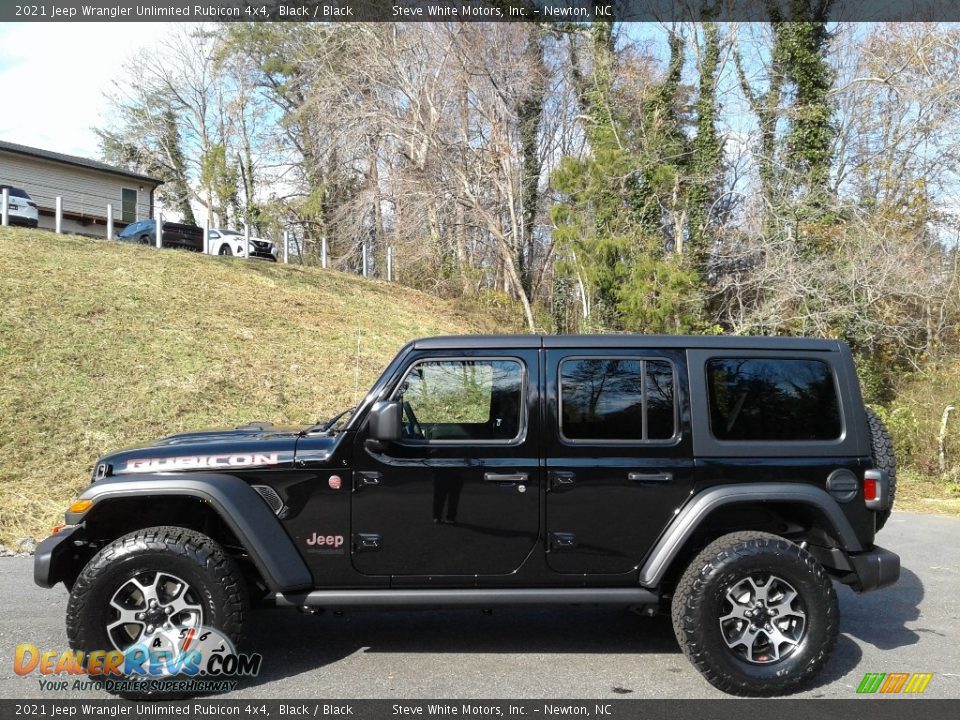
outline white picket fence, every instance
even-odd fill
[[[285,229],[282,233],[282,240],[278,243],[282,252],[282,263],[289,264],[291,257],[291,241],[295,247],[295,255],[303,257],[302,247],[291,232]],[[9,191],[5,188],[0,196],[0,226],[10,226]],[[393,282],[395,278],[395,253],[393,247],[386,247],[385,275],[388,282]],[[63,207],[62,196],[56,196],[54,233],[63,234]],[[106,204],[106,234],[108,240],[115,240],[113,204]],[[366,278],[371,274],[371,264],[366,244],[361,249],[360,266],[360,274]],[[159,212],[155,214],[156,223],[155,248],[163,248],[163,216]],[[331,261],[326,238],[322,238],[320,258],[322,268],[329,268]],[[213,254],[209,235],[210,227],[203,227],[203,254]],[[251,238],[249,225],[244,227],[244,234],[247,258],[251,253]]]

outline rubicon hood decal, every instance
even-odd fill
[[[207,468],[230,468],[266,466],[279,464],[279,452],[270,453],[248,453],[204,455],[158,458],[136,458],[128,460],[125,467],[126,471],[148,472],[167,471]]]

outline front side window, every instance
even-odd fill
[[[402,435],[405,439],[454,442],[475,441],[513,441],[521,435],[522,426],[524,373],[521,364],[514,360],[463,359],[459,360],[433,360],[417,363],[408,374],[395,396],[403,404],[403,424]]]
[[[827,363],[818,360],[759,358],[722,358],[707,361],[707,375],[712,433],[718,440],[749,441],[822,441],[839,439],[843,431],[836,388],[832,371]]]
[[[676,430],[675,419],[674,376],[672,365],[668,361],[626,358],[585,358],[562,361],[560,369],[561,434],[565,439],[575,441],[633,441],[668,440],[674,437]]]

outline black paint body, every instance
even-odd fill
[[[217,458],[266,456],[269,462],[256,467],[218,467],[215,472],[273,488],[284,502],[279,520],[313,577],[314,588],[636,587],[642,565],[675,516],[701,491],[720,485],[767,482],[806,484],[823,489],[830,473],[847,468],[859,478],[871,466],[869,436],[852,358],[843,343],[821,340],[754,338],[620,336],[495,336],[436,338],[412,342],[399,353],[339,433],[282,431],[268,426],[174,436],[147,447],[108,455],[99,461],[109,478],[145,470],[136,461],[200,456]],[[402,442],[370,442],[365,418],[372,403],[389,398],[411,364],[428,357],[519,360],[524,369],[522,431],[516,441],[494,444]],[[839,441],[784,443],[720,443],[711,437],[706,419],[704,364],[710,357],[741,356],[776,358],[812,357],[827,362],[834,376],[845,428]],[[572,357],[634,358],[667,361],[672,365],[677,433],[672,439],[653,442],[567,442],[559,429],[558,371],[562,360]],[[862,504],[862,489],[841,508],[863,549],[873,546],[875,515]],[[523,481],[490,482],[488,473],[524,475]],[[318,540],[340,536],[343,544]]]

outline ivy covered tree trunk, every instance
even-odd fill
[[[170,171],[168,182],[170,183],[175,206],[179,211],[185,224],[195,225],[196,222],[190,202],[191,193],[187,176],[186,162],[181,146],[178,126],[172,110],[166,110],[163,116],[163,142],[169,163]]]
[[[832,158],[831,148],[835,133],[831,120],[833,111],[828,97],[834,81],[834,73],[825,56],[829,35],[826,20],[832,0],[794,0],[792,22],[778,24],[778,34],[786,78],[794,86],[795,100],[791,118],[791,127],[787,140],[792,166],[802,175],[799,179],[811,194],[826,192],[829,183]]]
[[[723,162],[723,146],[717,130],[717,105],[716,88],[720,57],[720,35],[718,26],[713,23],[704,23],[702,41],[699,92],[695,107],[697,128],[690,167],[691,183],[689,198],[689,251],[690,265],[703,277],[711,238],[711,212],[718,198]]]
[[[539,31],[531,32],[525,51],[535,72],[530,94],[521,104],[518,110],[522,163],[522,239],[517,254],[517,269],[524,292],[530,298],[533,294],[533,272],[531,267],[535,240],[535,224],[539,203],[539,183],[542,166],[539,147],[539,133],[543,112],[546,87],[547,70],[544,65],[543,37]]]

